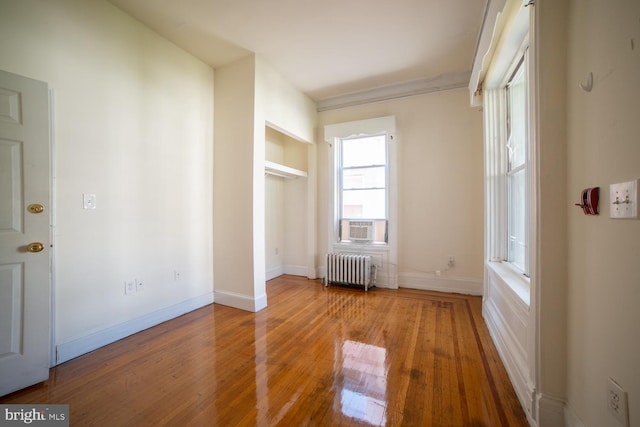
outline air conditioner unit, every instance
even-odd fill
[[[348,230],[348,240],[353,241],[361,241],[361,242],[373,240],[374,226],[374,221],[364,221],[355,220],[349,221]]]

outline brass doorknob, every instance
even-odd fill
[[[38,242],[33,242],[28,245],[28,251],[34,253],[41,252],[43,249],[44,251],[44,246],[42,243]]]
[[[28,206],[27,209],[30,213],[36,214],[41,213],[44,211],[44,206],[40,204],[32,204]]]

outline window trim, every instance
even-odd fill
[[[485,252],[489,263],[500,263],[513,273],[509,277],[519,277],[518,283],[509,285],[514,289],[525,283],[530,289],[535,259],[535,252],[536,210],[535,167],[536,162],[535,147],[535,99],[530,95],[534,93],[535,83],[531,77],[535,73],[533,62],[530,57],[533,53],[530,49],[529,31],[517,32],[520,42],[510,44],[511,49],[502,52],[502,58],[498,62],[500,66],[489,69],[483,89],[485,144]],[[527,205],[525,209],[527,236],[525,259],[527,274],[508,260],[508,240],[507,223],[508,219],[506,170],[507,164],[506,139],[508,135],[506,125],[507,94],[505,89],[519,64],[526,55],[525,65],[527,96],[527,129],[528,143],[526,148],[527,164],[526,175],[527,197]],[[504,55],[509,59],[505,60]]]
[[[371,254],[376,261],[378,286],[397,289],[397,257],[398,235],[397,229],[398,205],[397,167],[398,163],[398,138],[396,134],[396,120],[394,115],[334,124],[324,126],[324,139],[328,145],[328,165],[327,242],[327,252],[339,252]],[[337,139],[360,135],[373,135],[387,132],[388,193],[387,212],[387,243],[339,242],[339,201],[337,197],[336,185],[338,177],[337,158]]]

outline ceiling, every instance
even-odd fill
[[[223,66],[254,52],[282,74],[290,83],[316,101],[393,84],[470,71],[486,0],[179,0],[109,0],[114,4],[171,41],[215,68]]]

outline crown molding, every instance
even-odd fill
[[[317,111],[319,112],[365,104],[424,94],[468,87],[471,71],[445,74],[430,78],[416,80],[384,86],[357,92],[350,93],[338,96],[327,98],[317,101]]]

